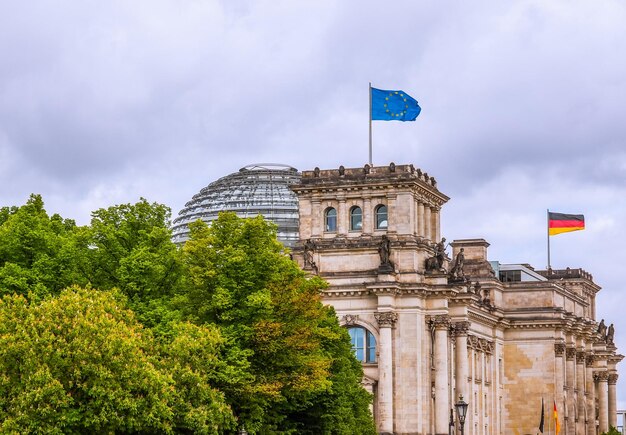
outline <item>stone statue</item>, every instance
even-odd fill
[[[446,255],[445,251],[446,247],[445,243],[446,239],[442,238],[441,242],[437,243],[434,248],[435,251],[435,255],[426,259],[426,271],[445,271],[443,267],[444,262]]]
[[[614,326],[612,322],[608,328],[606,339],[607,344],[614,344]]]
[[[465,279],[463,268],[464,264],[464,248],[461,248],[459,252],[456,257],[454,265],[450,271],[450,275],[451,279],[456,281]]]
[[[390,265],[390,241],[386,235],[382,235],[382,240],[379,246],[378,250],[380,258],[381,266],[385,266]]]
[[[605,339],[606,333],[607,328],[605,324],[604,320],[603,318],[598,326],[597,333],[600,334],[603,339]]]
[[[446,254],[445,252],[446,246],[445,244],[446,240],[444,237],[440,242],[436,244],[435,249],[435,256],[437,260],[438,268],[441,269],[443,268],[444,261]]]
[[[305,268],[309,267],[315,270],[317,270],[316,264],[313,258],[313,254],[315,249],[315,244],[311,239],[307,239],[304,245],[304,264]]]

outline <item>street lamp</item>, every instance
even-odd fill
[[[248,433],[242,425],[238,431],[238,435],[248,435]]]
[[[462,435],[464,434],[464,425],[467,411],[469,404],[464,401],[462,396],[461,394],[459,400],[455,405],[456,411],[459,422],[461,434]]]

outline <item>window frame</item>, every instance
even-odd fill
[[[362,231],[363,227],[363,210],[359,205],[355,205],[350,208],[349,213],[349,225],[350,231]],[[357,216],[359,217],[359,221],[355,223],[353,219]],[[354,213],[357,209],[359,211],[358,215]]]
[[[331,233],[336,233],[337,231],[338,216],[337,211],[334,207],[327,207],[324,212],[324,232]],[[332,218],[334,220],[334,224],[332,230],[330,227],[329,222],[329,218]],[[329,216],[330,212],[334,212],[333,216]]]
[[[368,329],[359,325],[351,325],[347,327],[350,337],[352,350],[357,360],[363,364],[377,364],[377,340],[373,333]],[[357,340],[362,340],[364,346],[357,346],[358,344]],[[360,337],[355,336],[352,331],[361,333]],[[362,360],[359,356],[360,352],[363,355]]]
[[[389,223],[388,207],[384,204],[378,204],[374,209],[374,213],[375,229],[377,230],[381,230],[385,231],[388,229]],[[381,215],[380,211],[383,207],[385,210],[384,214],[385,218],[383,222],[385,222],[385,226],[383,227],[381,226],[381,222],[379,218]]]

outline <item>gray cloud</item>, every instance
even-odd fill
[[[545,209],[586,214],[588,230],[554,238],[554,266],[585,267],[605,287],[598,300],[598,315],[617,322],[617,344],[626,349],[619,303],[622,233],[620,224],[626,220],[626,123],[622,122],[626,113],[626,7],[620,2],[517,1],[503,2],[400,1],[391,4],[372,1],[196,1],[78,2],[44,0],[34,3],[4,2],[0,7],[0,195],[0,204],[22,204],[31,192],[43,193],[48,209],[86,224],[90,210],[143,197],[171,205],[175,214],[193,194],[213,180],[252,162],[283,162],[305,170],[314,167],[360,166],[367,162],[368,120],[367,82],[384,89],[403,89],[418,99],[424,110],[415,123],[374,123],[374,163],[413,163],[438,178],[440,188],[453,198],[443,211],[443,232],[451,238],[483,237],[492,243],[490,254],[495,259],[545,266]]]

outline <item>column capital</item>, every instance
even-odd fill
[[[377,312],[373,314],[378,323],[379,327],[393,327],[397,321],[397,313],[392,311],[387,312]]]
[[[451,325],[451,330],[452,334],[458,337],[459,336],[467,336],[469,328],[471,324],[469,321],[459,321],[461,322],[456,322]]]
[[[569,360],[573,360],[576,356],[576,348],[572,347],[567,347],[566,350],[566,359]]]
[[[616,385],[618,378],[618,374],[616,373],[612,373],[608,374],[608,384],[611,385]]]
[[[565,351],[565,344],[561,342],[558,342],[554,344],[555,354],[556,356],[560,356],[562,357]]]
[[[594,363],[596,359],[596,356],[593,354],[588,353],[586,356],[586,360],[585,362],[587,367],[590,368]]]
[[[576,360],[577,364],[584,364],[586,359],[586,352],[584,351],[577,351],[576,354]]]
[[[594,376],[594,381],[599,382],[607,382],[609,377],[609,375],[608,371],[596,371],[598,372],[594,372],[593,378]]]
[[[449,316],[447,315],[433,315],[435,316],[430,316],[428,320],[431,325],[436,329],[447,329],[450,327],[451,321]]]

